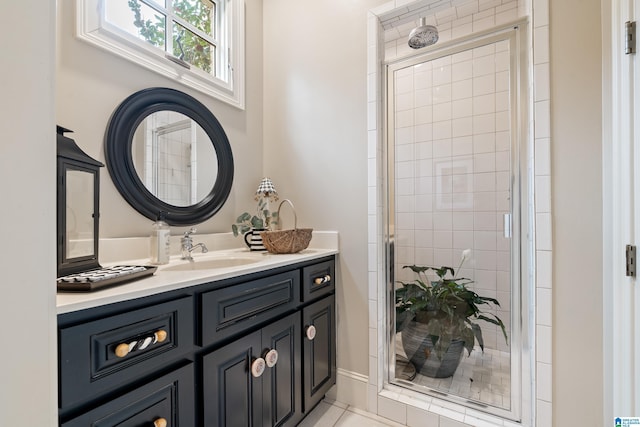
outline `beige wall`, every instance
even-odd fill
[[[552,200],[554,212],[553,283],[553,413],[554,425],[598,425],[603,418],[602,279],[602,193],[601,62],[600,0],[564,0],[550,2],[551,88],[552,135],[551,142],[552,176]]]
[[[104,163],[104,134],[110,116],[115,108],[129,95],[144,88],[161,86],[177,89],[192,95],[208,107],[219,120],[228,136],[234,154],[235,174],[232,192],[228,201],[218,214],[198,227],[198,232],[230,232],[231,225],[239,213],[254,208],[253,196],[262,176],[262,0],[245,0],[246,14],[246,110],[242,111],[194,90],[187,88],[153,72],[90,45],[75,38],[74,1],[58,1],[57,64],[56,91],[56,123],[75,131],[70,136],[90,155]],[[122,237],[145,236],[149,234],[152,221],[139,214],[125,202],[114,186],[105,167],[101,172],[101,208],[100,237]],[[174,227],[171,234],[178,234],[185,230]]]
[[[364,12],[387,1],[318,2],[294,0],[271,0],[264,12],[265,93],[264,116],[265,172],[274,179],[282,195],[292,198],[298,209],[298,218],[304,225],[339,229],[341,238],[341,288],[339,316],[339,367],[366,375],[366,262],[366,201],[363,189],[366,185],[366,113],[362,106],[366,103],[365,33]],[[552,142],[554,230],[553,394],[554,425],[570,424],[569,420],[581,419],[585,426],[602,417],[601,278],[601,225],[600,30],[600,1],[573,1],[551,2],[551,30]],[[579,8],[581,20],[574,19]]]
[[[367,72],[366,63],[367,11],[388,0],[269,0],[264,9],[264,173],[272,177],[282,197],[291,198],[297,209],[299,225],[340,231],[340,248],[338,303],[338,367],[364,375],[368,375],[367,197]]]
[[[56,250],[55,245],[55,195],[56,153],[54,119],[54,40],[52,36],[55,30],[54,2],[44,1],[3,3],[0,16],[0,25],[6,35],[0,39],[0,47],[5,57],[1,71],[0,124],[3,139],[0,143],[0,226],[3,242],[0,252],[2,307],[0,319],[3,350],[0,359],[0,425],[16,427],[56,426],[57,412],[55,305]]]
[[[197,98],[213,111],[229,136],[236,165],[233,191],[230,200],[214,218],[199,226],[199,232],[227,231],[239,212],[254,209],[253,193],[262,175],[272,177],[282,198],[291,198],[296,207],[300,226],[308,226],[320,230],[338,230],[341,237],[339,335],[339,366],[363,374],[368,374],[367,236],[366,29],[367,11],[387,0],[330,1],[269,0],[263,12],[261,0],[246,0],[247,54],[247,110],[243,112],[176,84],[143,68],[99,50],[74,38],[73,2],[58,2],[58,34],[56,119],[58,123],[75,131],[72,137],[90,155],[104,162],[103,145],[104,131],[111,113],[125,97],[142,88],[164,86],[182,90]],[[150,221],[135,212],[121,197],[111,182],[107,172],[103,170],[101,180],[101,237],[142,236],[149,234]]]
[[[268,0],[262,41],[262,0],[247,0],[247,110],[243,112],[178,86],[154,74],[73,39],[71,1],[59,1],[55,122],[76,130],[75,140],[91,155],[104,161],[102,142],[108,117],[119,102],[134,91],[151,86],[179,87],[202,101],[216,114],[227,131],[237,160],[233,196],[220,214],[200,227],[204,231],[225,231],[237,212],[253,207],[252,193],[263,172],[272,176],[282,196],[294,199],[301,225],[340,230],[342,250],[340,259],[339,366],[367,374],[366,127],[366,11],[387,0]],[[0,425],[22,426],[53,425],[55,417],[55,348],[53,284],[55,251],[53,243],[55,198],[54,173],[52,59],[24,53],[53,51],[52,2],[20,3],[3,7],[3,27],[7,33],[24,34],[19,45],[10,38],[0,42],[4,53],[12,57],[13,66],[3,68],[2,126],[5,137],[0,149],[3,207],[0,216],[5,244],[0,256],[4,306],[0,316],[4,324],[13,324],[20,318],[19,327],[5,329],[2,336],[21,351],[3,353],[0,395]],[[600,49],[599,0],[566,0],[550,3],[551,27],[552,142],[554,228],[554,386],[554,425],[595,425],[602,418],[601,225]],[[121,199],[104,170],[102,180],[102,232],[103,237],[147,235],[150,221],[139,216]],[[10,242],[35,242],[27,257]],[[33,24],[26,34],[18,23],[28,20]],[[262,98],[262,63],[264,42],[264,105]],[[39,268],[33,270],[33,259],[37,259]],[[30,270],[28,279],[21,271]]]

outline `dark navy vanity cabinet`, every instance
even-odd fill
[[[274,426],[295,425],[302,417],[301,397],[302,386],[301,382],[302,356],[299,336],[300,328],[300,316],[294,313],[244,337],[203,357],[204,426]],[[257,375],[253,368],[261,362],[260,358],[273,349],[278,353],[277,363],[272,367],[260,368]]]
[[[59,403],[60,425],[65,427],[96,426],[212,427],[219,426],[292,426],[298,424],[323,397],[336,380],[335,293],[335,257],[323,258],[135,299],[58,315],[59,365]]]

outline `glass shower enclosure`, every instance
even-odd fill
[[[387,173],[387,275],[391,299],[389,303],[390,324],[389,345],[389,379],[391,383],[515,419],[519,417],[518,405],[521,376],[521,360],[520,216],[520,178],[522,123],[519,98],[521,91],[518,29],[512,28],[454,44],[445,45],[387,65],[386,73]],[[470,320],[481,328],[483,350],[476,339],[472,352],[444,357],[434,350],[447,320],[442,318],[434,325],[410,329],[407,325],[428,324],[428,316],[412,313],[405,319],[397,310],[399,300],[406,297],[403,283],[416,283],[417,273],[406,266],[451,267],[443,278],[462,283],[474,294],[496,300],[500,304],[482,304],[478,306],[489,319],[501,318],[507,337],[499,325],[472,316]],[[452,375],[427,369],[427,365],[441,362],[445,357],[460,360]],[[429,287],[440,278],[431,269],[422,283]],[[421,304],[414,293],[411,304]]]

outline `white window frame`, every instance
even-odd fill
[[[176,62],[168,59],[165,51],[148,43],[104,20],[102,9],[103,0],[76,0],[76,37],[82,40],[126,59],[148,69],[229,104],[244,111],[245,106],[244,21],[244,2],[240,0],[216,0],[217,12],[222,15],[218,22],[217,47],[218,55],[216,59],[217,77],[193,66],[188,69]],[[226,66],[226,70],[220,69]]]

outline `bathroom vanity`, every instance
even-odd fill
[[[208,426],[295,426],[323,397],[336,380],[335,250],[312,249],[293,255],[252,254],[247,251],[199,258],[193,263],[174,263],[160,267],[153,277],[92,294],[58,294],[59,402],[59,421],[61,426]],[[214,268],[217,258],[221,267]]]

